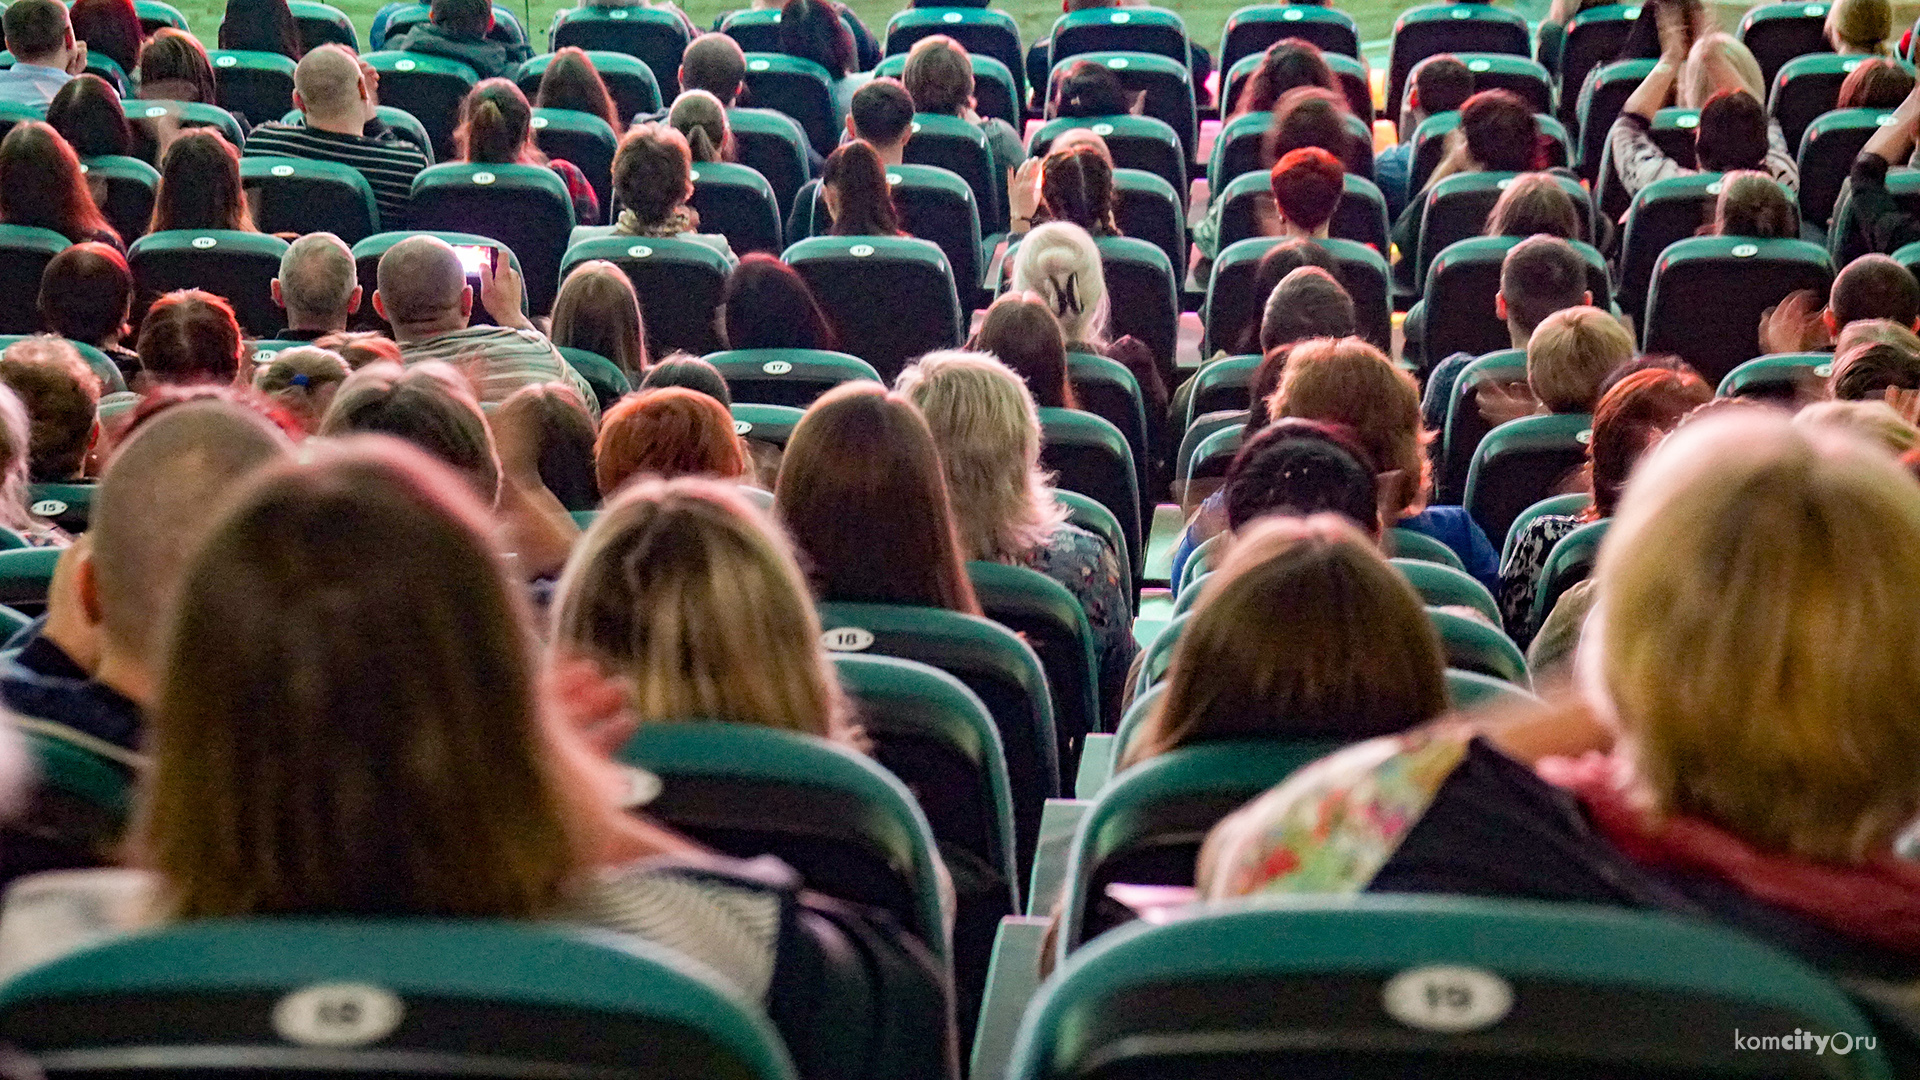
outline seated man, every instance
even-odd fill
[[[482,305],[498,326],[469,326],[474,294],[454,248],[435,236],[413,236],[395,245],[381,257],[373,307],[392,327],[406,365],[437,359],[467,369],[481,401],[497,405],[522,386],[562,381],[576,390],[597,421],[597,399],[590,384],[565,361],[545,335],[536,330],[522,310],[523,286],[519,274],[503,260],[496,269],[484,266],[480,272]]]
[[[13,389],[26,408],[30,422],[29,443],[29,479],[35,483],[69,483],[83,479],[86,458],[96,433],[95,412],[100,394],[100,381],[68,341],[48,335],[36,335],[16,342],[0,354],[0,382]]]
[[[526,44],[511,44],[491,39],[487,35],[495,26],[491,0],[432,0],[430,21],[414,26],[405,36],[388,43],[389,49],[433,55],[467,64],[483,79],[508,75],[531,55]]]
[[[112,359],[129,385],[141,370],[136,352],[121,343],[128,334],[134,283],[125,255],[110,245],[99,242],[85,242],[67,247],[49,261],[42,275],[37,307],[45,328],[70,340],[94,346]]]
[[[1010,173],[1027,158],[1020,135],[1003,119],[979,116],[974,107],[974,78],[969,54],[959,43],[944,35],[931,35],[915,43],[909,51],[901,78],[918,112],[960,117],[980,128],[986,136],[996,169]]]
[[[706,90],[718,98],[727,109],[730,125],[735,114],[746,112],[758,117],[777,118],[790,128],[791,143],[802,148],[807,159],[809,174],[817,174],[823,165],[823,158],[813,147],[800,123],[774,110],[739,106],[738,99],[744,87],[746,62],[743,50],[733,38],[723,33],[707,33],[694,38],[684,51],[678,74],[682,90]],[[663,108],[631,119],[635,122],[666,120],[668,109]]]
[[[1586,260],[1567,241],[1543,235],[1528,238],[1511,248],[1503,258],[1499,290],[1494,299],[1496,313],[1509,327],[1511,348],[1525,350],[1536,327],[1550,315],[1567,308],[1592,305]],[[1422,403],[1423,420],[1428,430],[1443,430],[1451,396],[1459,374],[1477,357],[1458,352],[1437,363],[1428,376]],[[1520,409],[1520,415],[1533,410],[1532,402]]]
[[[377,96],[355,55],[338,45],[325,45],[308,52],[296,66],[294,104],[303,113],[303,124],[263,123],[250,132],[245,148],[247,156],[277,156],[336,162],[355,168],[366,178],[375,196],[384,230],[404,229],[413,178],[430,163],[421,149],[394,132],[377,138],[365,135],[369,121],[376,118]]]
[[[1465,64],[1451,55],[1439,55],[1421,62],[1413,71],[1398,128],[1399,143],[1375,154],[1375,180],[1386,201],[1389,220],[1398,220],[1408,202],[1413,154],[1413,136],[1420,124],[1433,115],[1459,109],[1474,92],[1474,76]]]
[[[15,57],[12,67],[0,72],[0,101],[45,107],[68,80],[85,70],[88,55],[85,43],[76,41],[66,6],[55,0],[16,0],[5,8],[3,23],[7,49]]]
[[[1910,331],[1920,326],[1920,283],[1908,269],[1886,254],[1870,253],[1853,260],[1834,278],[1824,308],[1816,291],[1804,289],[1795,291],[1762,316],[1758,337],[1765,354],[1833,350],[1844,329],[1864,320],[1885,320]]]
[[[271,283],[272,300],[286,312],[286,327],[273,336],[278,340],[310,342],[332,333],[346,331],[349,318],[360,309],[363,289],[358,281],[355,261],[348,246],[335,234],[322,232],[306,234],[293,242],[281,260],[279,274]]]

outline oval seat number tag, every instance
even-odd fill
[[[775,376],[788,374],[793,370],[793,366],[790,362],[782,360],[770,360],[763,364],[762,369],[763,373]]]
[[[66,513],[69,507],[66,502],[56,499],[43,499],[32,504],[29,508],[32,513],[41,517],[50,518]]]
[[[1483,969],[1463,966],[1437,965],[1405,970],[1387,982],[1382,991],[1382,1005],[1389,1014],[1403,1024],[1420,1030],[1445,1033],[1460,1033],[1485,1029],[1507,1017],[1514,1003],[1511,987],[1503,977]]]
[[[348,1047],[365,1046],[383,1039],[397,1029],[404,1015],[404,1005],[395,994],[379,986],[357,983],[330,983],[307,987],[287,995],[275,1005],[272,1015],[272,1027],[282,1038],[299,1045],[322,1047]]]
[[[833,652],[861,652],[871,647],[875,639],[874,633],[865,629],[857,627],[842,627],[827,630],[822,634],[821,641],[822,647]]]

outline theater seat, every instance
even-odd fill
[[[1464,571],[1464,565],[1457,553],[1443,543],[1428,536],[1403,528],[1395,527],[1388,530],[1388,543],[1382,548],[1394,558],[1415,559]]]
[[[1056,474],[1055,485],[1091,497],[1106,507],[1121,523],[1130,551],[1136,552],[1134,569],[1136,579],[1143,573],[1142,517],[1137,469],[1124,434],[1101,417],[1076,410],[1046,408],[1038,409],[1042,432],[1041,465]]]
[[[435,160],[448,161],[457,157],[451,137],[458,124],[462,101],[479,80],[473,68],[457,61],[424,54],[394,51],[368,53],[360,58],[378,73],[382,101],[412,114],[427,131],[433,143]]]
[[[1183,275],[1188,263],[1188,234],[1184,209],[1186,202],[1184,195],[1176,191],[1160,176],[1143,170],[1116,168],[1113,173],[1115,219],[1122,235],[1150,243],[1164,251],[1177,275]]]
[[[72,244],[65,236],[52,230],[32,226],[0,225],[0,294],[16,297],[16,301],[0,308],[0,334],[30,334],[40,330],[40,317],[33,298],[37,298],[45,268],[54,256]]]
[[[259,123],[279,117],[292,108],[294,60],[277,52],[213,50],[209,54],[216,85],[217,104],[252,123]]]
[[[584,6],[560,9],[549,28],[550,47],[554,50],[574,45],[585,50],[624,53],[639,58],[650,68],[663,98],[669,100],[679,94],[678,72],[680,59],[690,39],[677,11],[643,6],[605,7]]]
[[[134,157],[106,155],[82,159],[81,168],[91,182],[99,182],[105,186],[104,200],[98,200],[100,209],[124,241],[130,242],[144,233],[150,221],[159,177],[157,170],[146,162]]]
[[[98,485],[92,482],[75,482],[61,483],[50,482],[30,484],[27,495],[28,506],[36,515],[50,520],[63,529],[74,535],[87,531],[90,521],[91,504]],[[124,387],[116,372],[116,386]]]
[[[859,236],[805,238],[786,250],[782,258],[804,278],[838,331],[843,349],[869,362],[890,383],[906,362],[929,351],[958,347],[966,331],[953,275],[942,249],[928,240]]]
[[[554,346],[568,365],[587,382],[593,392],[599,409],[603,413],[633,389],[628,377],[613,361],[598,353],[576,347]]]
[[[1463,499],[1467,474],[1477,448],[1491,428],[1478,409],[1478,388],[1485,382],[1526,382],[1526,350],[1507,348],[1485,353],[1459,372],[1453,384],[1437,454],[1435,483],[1438,503],[1457,504]]]
[[[1280,240],[1271,236],[1247,239],[1223,249],[1213,265],[1202,316],[1206,328],[1204,354],[1236,348],[1248,328],[1259,324],[1266,298],[1253,295],[1259,260]],[[1384,351],[1391,346],[1391,287],[1389,266],[1381,253],[1350,241],[1331,239],[1318,242],[1334,257],[1335,275],[1355,303],[1359,334]]]
[[[1024,127],[1024,108],[1014,75],[994,56],[970,51],[968,56],[975,80],[974,109],[981,116],[1006,120],[1017,132]],[[903,79],[906,59],[905,53],[895,53],[884,58],[874,70],[875,78]],[[933,9],[909,9],[901,14],[918,13],[950,14],[954,13],[1000,15],[1005,13],[983,9],[970,8],[941,11]]]
[[[288,5],[298,27],[302,50],[309,51],[323,44],[339,44],[351,49],[357,54],[361,48],[352,19],[335,6],[315,0],[290,0]]]
[[[162,294],[178,289],[201,288],[229,300],[244,334],[259,337],[269,335],[281,326],[284,312],[272,301],[270,286],[289,243],[276,237],[259,233],[224,230],[176,230],[147,234],[130,247],[127,258],[136,286],[135,310],[141,312]]]
[[[738,162],[757,171],[768,181],[778,206],[784,214],[792,208],[796,194],[809,177],[807,133],[791,118],[768,109],[729,108],[726,113],[736,147]]]
[[[1539,500],[1554,493],[1583,467],[1591,437],[1591,417],[1583,413],[1528,416],[1497,426],[1482,439],[1471,460],[1465,483],[1463,504],[1488,537],[1504,537],[1514,517]]]
[[[704,358],[721,373],[735,402],[781,405],[804,409],[825,392],[847,382],[860,380],[879,381],[877,373],[864,361],[845,353],[800,349],[746,349],[717,352]]]
[[[1406,358],[1424,372],[1443,358],[1458,352],[1479,355],[1509,346],[1513,340],[1509,326],[1498,316],[1496,302],[1504,259],[1509,252],[1527,238],[1482,236],[1462,240],[1443,249],[1432,262],[1426,274],[1419,329],[1408,326]],[[1596,305],[1609,308],[1612,289],[1604,257],[1587,243],[1574,242],[1571,246],[1587,262],[1588,288]]]
[[[562,180],[544,165],[456,164],[433,165],[415,176],[409,204],[409,225],[420,230],[460,230],[494,238],[514,251],[522,266],[528,303],[533,314],[544,315],[551,309],[559,285],[561,264],[575,222],[572,201]]]
[[[600,221],[577,224],[610,224],[612,217],[611,167],[618,141],[616,134],[603,118],[571,109],[534,109],[529,123],[537,148],[549,157],[564,160],[579,168],[594,190],[600,209]]]
[[[1692,364],[1709,385],[1714,385],[1738,364],[1761,354],[1757,326],[1762,312],[1796,289],[1807,288],[1825,297],[1833,274],[1826,252],[1814,244],[1797,240],[1754,240],[1738,237],[1699,237],[1672,244],[1662,253],[1652,276],[1642,334],[1643,352],[1676,354]]]
[[[385,6],[376,13],[370,29],[369,46],[374,49],[385,50],[388,42],[405,36],[411,29],[430,20],[431,13],[429,3],[408,3]],[[497,3],[492,6],[494,26],[486,35],[486,39],[509,45],[528,45],[528,37],[517,16],[506,7]]]
[[[1619,302],[1622,311],[1638,323],[1642,320],[1652,273],[1661,254],[1670,244],[1696,236],[1703,224],[1711,224],[1721,189],[1721,173],[1694,173],[1655,181],[1636,194],[1627,212],[1621,239]]]
[[[1272,121],[1270,113],[1249,113],[1234,118],[1222,124],[1206,167],[1210,192],[1221,192],[1235,179],[1250,173],[1267,173],[1273,163],[1265,150]],[[1344,162],[1348,172],[1371,178],[1374,173],[1370,134],[1366,124],[1356,117],[1347,117],[1349,151]]]
[[[1135,460],[1142,490],[1146,490],[1146,467],[1148,460],[1148,429],[1143,398],[1137,379],[1125,365],[1104,356],[1085,353],[1068,353],[1067,358],[1067,375],[1080,409],[1106,420],[1122,433]]]
[[[1529,686],[1530,682],[1524,655],[1503,630],[1483,619],[1429,606],[1426,610],[1429,619],[1438,633],[1448,668],[1465,670],[1504,680],[1522,688]]]
[[[1849,184],[1843,191],[1835,204],[1833,217],[1828,227],[1826,247],[1835,266],[1842,267],[1876,247],[1861,232],[1853,207],[1852,190]],[[1920,217],[1920,169],[1901,166],[1888,169],[1885,177],[1886,191],[1900,211]]]
[[[1824,2],[1806,3],[1777,2],[1756,4],[1750,8],[1740,20],[1737,37],[1753,54],[1768,85],[1772,84],[1776,75],[1789,60],[1809,54],[1831,52],[1831,46],[1826,38],[1824,26],[1830,4]]]
[[[1650,59],[1633,59],[1599,64],[1591,69],[1578,91],[1575,119],[1579,133],[1577,169],[1581,177],[1591,182],[1598,181],[1608,133],[1614,121],[1622,111],[1625,101],[1651,71],[1655,61]]]
[[[198,920],[151,929],[37,967],[0,987],[0,1031],[17,1052],[35,1056],[50,1079],[85,1075],[160,1076],[235,1071],[271,1078],[323,1074],[440,1077],[598,1073],[618,1068],[663,1076],[734,1076],[756,1080],[790,1080],[795,1074],[779,1036],[758,1008],[748,1006],[736,987],[676,951],[636,938],[530,922],[276,919]]]
[[[1198,416],[1218,411],[1243,410],[1249,407],[1250,382],[1263,359],[1258,353],[1225,357],[1207,362],[1192,376],[1193,386],[1182,421],[1183,430]]]
[[[1525,19],[1513,12],[1478,3],[1443,3],[1411,8],[1402,12],[1396,20],[1391,37],[1385,101],[1387,116],[1397,117],[1401,110],[1403,90],[1414,67],[1422,60],[1439,53],[1506,53],[1523,57],[1531,54],[1531,37]]]
[[[1584,525],[1567,534],[1554,544],[1538,574],[1531,615],[1531,625],[1537,628],[1543,625],[1560,598],[1569,588],[1591,576],[1596,563],[1601,544],[1611,523],[1611,519],[1602,519]]]
[[[1136,169],[1156,174],[1183,197],[1188,190],[1190,165],[1178,135],[1170,125],[1153,117],[1128,115],[1091,118],[1057,118],[1044,123],[1028,140],[1028,152],[1030,157],[1044,157],[1056,137],[1069,130],[1087,128],[1107,142],[1116,169]]]
[[[188,20],[178,9],[163,0],[136,0],[135,6],[136,16],[140,20],[143,33],[149,36],[155,31],[163,27],[169,27],[187,32],[191,32]]]
[[[37,615],[44,609],[55,566],[63,549],[50,547],[35,547],[0,550],[0,603],[30,615]]]
[[[903,159],[906,163],[944,169],[961,178],[973,192],[982,233],[1005,232],[1009,221],[1004,170],[997,165],[981,128],[958,117],[917,112],[913,117]]]
[[[1224,24],[1218,66],[1220,71],[1230,71],[1246,56],[1262,54],[1276,42],[1290,38],[1305,40],[1326,52],[1358,58],[1360,54],[1359,30],[1352,16],[1335,8],[1301,4],[1245,6],[1232,14]],[[1231,112],[1232,99],[1222,98],[1222,112]]]
[[[626,53],[592,50],[587,55],[613,98],[617,117],[631,117],[640,113],[652,113],[663,107],[660,89],[650,68],[640,58]],[[536,100],[540,83],[555,54],[550,52],[531,57],[515,71],[513,78],[531,102]]]
[[[1840,88],[1846,77],[1863,63],[1868,57],[1819,52],[1794,57],[1781,66],[1771,85],[1768,103],[1769,113],[1780,123],[1787,146],[1796,149],[1805,130],[1818,116],[1835,109]]]
[[[372,191],[362,172],[338,162],[278,157],[242,157],[240,164],[242,187],[249,193],[255,226],[264,233],[331,231],[350,246],[381,230],[378,207]]]
[[[1558,107],[1556,115],[1564,124],[1574,125],[1578,118],[1578,104],[1589,74],[1617,57],[1625,46],[1634,23],[1641,13],[1640,7],[1621,4],[1607,4],[1581,11],[1568,23],[1555,58],[1539,57],[1557,76]],[[1548,34],[1543,26],[1541,41],[1546,42]]]
[[[1593,501],[1586,492],[1573,492],[1565,494],[1550,496],[1540,500],[1527,508],[1514,518],[1508,529],[1501,551],[1501,565],[1505,564],[1517,545],[1519,538],[1535,519],[1548,515],[1575,516],[1586,510]]]
[[[1072,64],[1084,61],[1104,66],[1118,78],[1128,94],[1145,94],[1141,114],[1167,123],[1179,137],[1186,160],[1193,161],[1197,142],[1197,115],[1192,75],[1185,59],[1177,60],[1159,54],[1138,52],[1089,52],[1064,60],[1056,59],[1048,82],[1047,97],[1051,100],[1053,87]]]
[[[1053,578],[1030,568],[972,560],[965,568],[984,616],[1018,634],[1032,647],[1042,663],[1053,706],[1057,752],[1063,778],[1074,774],[1084,737],[1108,727],[1106,706],[1111,703],[1114,720],[1120,714],[1117,694],[1110,703],[1102,701],[1098,649],[1085,610],[1073,594]]]
[[[206,103],[148,100],[129,98],[123,100],[122,107],[132,129],[133,139],[130,155],[157,166],[157,144],[150,126],[161,118],[171,115],[180,127],[214,127],[235,147],[244,153],[245,136],[242,126],[232,114],[216,105]]]
[[[797,121],[805,131],[814,150],[823,157],[832,153],[843,130],[834,98],[831,79],[827,69],[812,61],[779,53],[754,53],[747,56],[745,83],[747,96],[756,107],[775,110]]]
[[[1819,116],[1807,128],[1798,149],[1799,187],[1799,206],[1805,224],[1824,226],[1828,223],[1841,190],[1849,175],[1853,162],[1878,128],[1892,121],[1893,112],[1887,109],[1836,109]]]
[[[720,349],[714,317],[730,267],[723,255],[707,245],[688,240],[608,236],[584,241],[567,247],[559,273],[561,279],[582,262],[603,259],[617,264],[632,282],[641,305],[650,356],[663,356],[680,349],[700,356]]]
[[[1347,98],[1349,108],[1362,123],[1370,125],[1376,117],[1372,96],[1369,67],[1356,57],[1336,52],[1323,52],[1322,58],[1335,76],[1338,86]],[[1226,92],[1221,102],[1224,115],[1231,116],[1235,105],[1240,99],[1247,83],[1264,58],[1262,52],[1243,56],[1234,64],[1221,68],[1225,72],[1221,82]],[[1277,9],[1282,11],[1298,9],[1328,12],[1332,9],[1308,7],[1304,5],[1288,5]],[[1243,11],[1258,10],[1254,7]]]
[[[953,38],[975,59],[976,96],[982,75],[978,59],[990,60],[1004,69],[1012,105],[1019,111],[1010,117],[988,109],[986,100],[981,102],[981,113],[1008,119],[1018,130],[1026,99],[1025,66],[1018,26],[1009,12],[987,7],[940,6],[921,8],[908,7],[890,16],[884,32],[884,50],[889,57],[906,54],[920,39],[937,34]],[[884,60],[877,73],[891,75]]]
[[[1747,397],[1792,403],[1800,392],[1812,392],[1819,396],[1832,372],[1834,356],[1830,353],[1784,353],[1764,355],[1741,364],[1728,373],[1719,383],[1716,393],[1717,397]]]
[[[1498,606],[1487,587],[1463,571],[1428,561],[1396,558],[1390,561],[1410,583],[1426,605],[1436,607],[1464,607],[1478,612],[1497,625],[1501,617]]]
[[[748,166],[718,162],[696,164],[689,172],[695,186],[691,204],[699,215],[701,231],[726,235],[731,250],[741,255],[753,252],[778,254],[782,247],[782,216],[771,188],[761,175]]]
[[[1384,196],[1372,181],[1353,173],[1344,175],[1344,192],[1329,226],[1330,237],[1353,241],[1383,253],[1388,249],[1389,227]],[[1241,240],[1262,235],[1262,215],[1274,212],[1270,173],[1255,171],[1237,176],[1216,198],[1225,200],[1221,214],[1218,238],[1219,249],[1224,249]]]
[[[1425,190],[1432,174],[1444,156],[1447,136],[1459,127],[1460,114],[1457,110],[1431,115],[1415,129],[1412,138],[1414,148],[1408,191],[1418,193]],[[1552,166],[1568,165],[1572,155],[1572,141],[1558,120],[1539,109],[1535,117],[1542,134],[1548,137],[1547,165]]]

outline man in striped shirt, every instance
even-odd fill
[[[522,309],[523,286],[519,273],[503,258],[497,268],[483,263],[479,271],[481,304],[498,326],[469,326],[474,294],[456,251],[440,238],[423,234],[400,241],[381,257],[373,306],[391,325],[405,364],[442,360],[468,372],[482,403],[497,404],[522,387],[559,381],[573,388],[597,423],[599,409],[591,387],[528,320]]]
[[[326,45],[309,51],[296,67],[294,102],[304,115],[303,125],[270,122],[258,126],[249,134],[245,150],[248,156],[268,155],[337,162],[354,168],[365,177],[374,193],[384,230],[404,229],[413,178],[430,163],[416,145],[381,125],[380,137],[366,135],[369,123],[378,124],[373,79],[351,52],[337,45]]]

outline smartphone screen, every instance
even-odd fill
[[[484,245],[454,245],[454,249],[460,260],[464,273],[470,277],[478,277],[483,268],[490,268],[492,264],[494,249]]]

